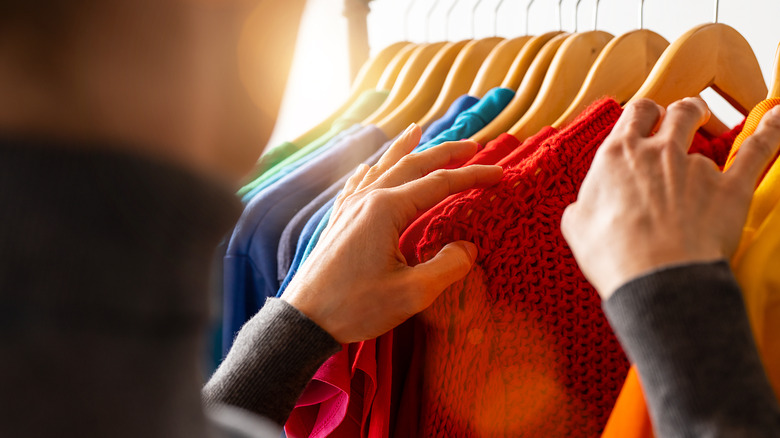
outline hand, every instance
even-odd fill
[[[648,100],[642,100],[628,106],[596,155],[575,202],[565,210],[562,221],[562,231],[582,271],[605,300],[619,287],[628,281],[665,266],[720,260],[732,257],[737,247],[757,180],[780,146],[780,107],[766,114],[755,133],[743,143],[732,167],[723,174],[708,157],[686,154],[697,129],[708,120],[710,114],[705,102],[698,98],[687,98],[669,105],[668,111]]]
[[[503,171],[497,166],[472,166],[451,170],[440,170],[445,166],[464,163],[476,153],[477,145],[471,141],[445,143],[420,153],[408,154],[420,142],[420,129],[414,124],[392,145],[377,164],[370,168],[363,166],[350,178],[335,204],[329,225],[315,248],[289,285],[282,298],[300,310],[340,342],[347,343],[371,339],[383,334],[430,305],[445,288],[468,273],[476,257],[476,246],[469,242],[460,241],[447,244],[432,260],[410,268],[399,249],[399,236],[419,212],[431,208],[449,195],[474,187],[494,184],[500,180]]]

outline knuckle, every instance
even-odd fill
[[[453,174],[452,171],[443,169],[439,169],[432,172],[428,175],[434,183],[442,187],[446,187],[448,191],[451,186],[451,182],[450,178]]]
[[[453,257],[454,261],[454,266],[455,270],[458,274],[462,276],[469,272],[472,266],[472,263],[468,256],[465,252],[465,250],[459,250],[458,257]]]
[[[780,118],[776,117],[765,117],[763,118],[762,119],[762,124],[767,128],[772,129],[770,130],[780,131]]]
[[[370,192],[366,194],[364,202],[371,208],[379,210],[387,207],[392,200],[392,194],[388,190],[382,189],[378,189]]]
[[[383,170],[378,166],[372,166],[366,171],[365,178],[370,180],[374,180],[383,174]],[[352,178],[354,182],[358,182],[363,179],[360,174],[355,174]]]
[[[398,159],[398,164],[409,165],[409,164],[413,164],[420,156],[420,154],[416,152],[412,152],[414,153],[404,155],[399,161]]]
[[[618,159],[623,156],[625,147],[631,147],[634,141],[622,134],[617,134],[608,141],[605,141],[603,146],[597,151],[597,156],[603,156],[606,158],[611,160]]]
[[[438,179],[446,178],[449,173],[446,169],[437,169],[430,173],[431,176],[435,178],[440,178]]]
[[[717,165],[713,160],[706,156],[699,153],[689,154],[688,157],[700,170],[705,172],[710,171],[716,171],[716,175],[721,175]]]
[[[649,112],[658,110],[657,105],[653,100],[646,98],[642,98],[637,100],[631,104],[635,111],[642,112]]]
[[[408,167],[412,167],[416,165],[416,164],[419,160],[419,154],[417,153],[411,153],[404,156],[398,161],[398,165],[401,166]]]
[[[774,154],[775,149],[777,145],[774,144],[766,139],[762,136],[753,136],[749,144],[751,150],[763,157],[768,157]]]
[[[673,102],[669,107],[669,110],[672,111],[688,114],[698,114],[702,112],[702,107],[693,100],[684,99]]]

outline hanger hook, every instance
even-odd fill
[[[575,6],[574,17],[574,32],[576,33],[578,30],[578,11],[581,0],[576,0]]]
[[[447,9],[445,20],[445,38],[446,40],[450,39],[449,36],[449,26],[451,19],[452,14],[456,6],[460,1],[461,0],[454,0],[452,4],[448,10]]]
[[[529,35],[529,28],[530,10],[535,0],[530,0],[526,6],[525,27],[525,35]]]
[[[644,0],[640,0],[639,7],[639,29],[644,29]]]
[[[439,0],[433,0],[432,4],[427,13],[426,18],[425,37],[427,42],[433,42],[430,35],[431,25],[431,18],[435,9],[439,2]]]
[[[409,0],[408,6],[407,7],[404,13],[404,24],[403,22],[404,30],[404,39],[408,41],[409,41],[410,38],[409,33],[409,24],[411,12],[414,5],[414,0]]]
[[[717,23],[719,22],[719,0],[715,0],[714,9],[714,22]]]
[[[472,20],[471,25],[471,32],[472,38],[476,38],[476,12],[479,6],[482,2],[484,0],[477,0],[472,10],[472,14],[471,16]]]
[[[562,14],[562,4],[563,0],[558,0],[557,5],[557,9],[556,7],[558,21],[559,27],[559,31],[563,31]]]
[[[494,36],[498,36],[498,23],[499,11],[502,5],[505,1],[506,0],[499,0],[494,9]]]
[[[600,0],[595,0],[595,5],[593,19],[593,31],[598,30],[598,16],[599,6]],[[640,0],[643,1],[645,0]]]

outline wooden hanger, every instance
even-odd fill
[[[640,89],[630,101],[634,101],[640,98],[648,98],[665,107],[680,98],[696,96],[706,88],[711,87],[741,113],[746,114],[767,95],[767,88],[757,60],[749,44],[735,29],[720,23],[711,23],[698,26],[685,33],[667,48]]]
[[[544,46],[555,37],[564,33],[561,31],[552,31],[534,37],[522,48],[520,52],[513,61],[500,86],[504,88],[509,88],[514,90],[518,90],[523,80],[531,65]]]
[[[473,82],[485,60],[504,39],[497,37],[492,37],[470,41],[462,48],[450,69],[442,89],[433,105],[425,115],[417,121],[417,125],[424,126],[444,115],[449,107],[456,98],[466,93]]]
[[[330,116],[291,142],[297,145],[305,145],[315,140],[329,130],[333,122],[345,112],[359,97],[365,91],[376,88],[381,89],[378,85],[382,74],[388,68],[400,52],[405,48],[410,47],[414,47],[414,44],[407,41],[403,41],[389,45],[367,61],[361,68],[352,84],[350,94],[343,104],[333,111]]]
[[[481,130],[472,136],[471,139],[481,144],[487,143],[506,131],[519,119],[531,105],[540,89],[546,74],[557,52],[569,34],[561,32],[552,32],[535,37],[524,47],[516,58],[510,71],[501,86],[507,88],[517,89],[517,92],[507,106],[489,123]],[[513,88],[508,81],[515,81],[518,76],[523,81]]]
[[[379,90],[391,90],[406,63],[417,48],[421,47],[424,44],[412,44],[405,47],[399,51],[384,70],[378,81],[376,88]]]
[[[388,115],[403,102],[415,86],[418,80],[436,54],[442,49],[450,43],[444,42],[422,44],[413,51],[408,59],[405,63],[398,77],[394,83],[390,93],[388,97],[385,101],[373,114],[363,121],[363,124],[374,124]]]
[[[484,96],[487,91],[500,85],[518,55],[523,48],[533,38],[528,36],[524,36],[501,41],[490,53],[481,65],[477,74],[468,92],[469,95],[480,98]]]
[[[388,114],[379,120],[363,122],[367,124],[372,122],[390,138],[394,137],[410,124],[420,119],[431,106],[439,95],[450,70],[454,63],[459,53],[469,41],[466,40],[454,43],[448,43],[433,57],[414,87],[404,100]]]
[[[592,103],[602,97],[609,96],[620,102],[626,102],[636,93],[646,79],[669,42],[657,33],[645,29],[641,29],[626,33],[610,41],[602,51],[591,68],[585,81],[574,100],[552,126],[559,129],[569,124],[584,110]]]
[[[596,30],[573,34],[566,39],[558,50],[546,75],[540,90],[530,107],[518,122],[510,128],[507,132],[521,141],[534,134],[544,127],[554,122],[568,107],[578,92],[591,67],[602,50],[613,37],[610,33]]]
[[[768,94],[768,98],[780,98],[780,43],[776,52],[775,58],[773,75],[771,81],[771,87]]]

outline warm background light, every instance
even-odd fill
[[[342,15],[343,0],[309,0],[302,23],[292,71],[279,119],[270,145],[274,145],[297,136],[330,114],[347,96],[349,85],[346,21]],[[414,0],[408,20],[403,19],[409,0],[373,0],[368,24],[370,46],[373,53],[393,42],[404,39],[404,21],[409,32],[409,40],[417,42],[426,40],[426,13],[434,6],[429,35],[436,40],[445,39],[445,12],[454,4],[453,0]],[[719,21],[737,29],[751,45],[768,80],[775,51],[780,40],[780,27],[776,24],[780,15],[780,0],[720,0]],[[644,27],[655,31],[671,41],[695,25],[713,21],[715,1],[711,0],[645,0]],[[599,4],[599,29],[618,35],[638,27],[639,0],[602,0]],[[505,0],[501,8],[498,23],[498,36],[512,37],[524,34],[526,0]],[[451,17],[447,39],[457,40],[471,37],[472,10],[478,0],[461,0],[456,3]],[[556,0],[536,0],[531,9],[530,34],[557,29]],[[476,13],[475,37],[493,36],[494,32],[493,10],[500,0],[482,0]],[[712,91],[706,91],[703,95],[720,119],[730,125],[738,123],[742,117]],[[593,23],[594,0],[583,0],[580,5],[578,20],[580,30],[590,30]],[[563,30],[573,30],[575,0],[564,0],[563,5]]]

